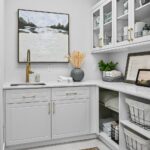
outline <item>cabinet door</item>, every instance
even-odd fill
[[[84,99],[80,100],[73,100],[57,101],[53,101],[53,106],[52,125],[52,137],[53,139],[60,138],[75,136],[87,134],[89,133],[89,100],[87,99]]]
[[[49,103],[47,102],[36,102],[38,103],[34,103],[14,104],[7,104],[6,107],[6,145],[13,145],[27,143],[41,141],[50,140],[51,138],[51,127],[50,118]]]
[[[113,33],[113,21],[112,19],[114,10],[112,9],[113,3],[112,5],[112,0],[107,0],[101,7],[101,20],[102,20],[101,24],[102,32],[101,31],[103,46],[104,48],[108,48],[112,46],[114,44],[113,41],[114,43],[113,38],[114,38]]]
[[[137,42],[136,43],[140,42],[149,41],[150,39],[150,1],[148,0],[131,0],[132,4],[133,16],[132,22],[132,26],[133,30],[132,29],[133,42]]]
[[[94,10],[92,14],[93,14],[92,19],[93,17],[93,49],[96,49],[102,47],[102,45],[100,44],[102,44],[100,40],[100,34],[101,30],[100,25],[101,18],[99,17],[101,16],[100,13],[100,7],[98,7],[98,8]]]
[[[131,0],[115,0],[116,6],[116,45],[119,46],[130,44],[132,42],[131,35],[131,31],[132,33],[131,28],[132,28],[131,21],[133,20],[132,11],[132,7]]]

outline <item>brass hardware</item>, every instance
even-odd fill
[[[34,73],[31,71],[30,58],[30,50],[27,50],[27,58],[26,71],[26,82],[29,82],[29,78],[30,74]]]
[[[129,43],[131,41],[130,37],[131,39],[130,29],[128,29],[128,39]]]
[[[55,103],[53,101],[53,114],[55,114]]]
[[[133,41],[132,35],[133,29],[134,28],[130,28],[130,40]]]
[[[133,28],[129,28],[131,29],[128,29],[128,40],[129,42],[133,41],[132,34]]]
[[[51,112],[51,103],[49,103],[48,106],[48,114],[52,113]]]
[[[28,96],[30,97],[24,96],[23,95],[23,99],[33,98],[37,97],[35,95],[33,96]]]
[[[67,96],[72,95],[77,95],[77,93],[66,93]]]

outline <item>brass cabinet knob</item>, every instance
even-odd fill
[[[133,28],[129,28],[128,31],[128,41],[131,42],[134,40],[132,36],[133,30]]]
[[[132,32],[133,34],[133,28],[130,28],[130,40],[133,41]]]
[[[130,36],[131,38],[130,33],[130,27],[128,30],[128,41],[130,42],[131,41]]]

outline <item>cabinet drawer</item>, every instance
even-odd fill
[[[48,89],[22,89],[20,90],[16,89],[18,90],[7,90],[6,93],[6,103],[18,103],[27,102],[42,101],[48,101],[50,98],[50,90]]]
[[[78,98],[82,99],[85,98],[89,98],[89,88],[87,87],[68,87],[64,88],[53,88],[52,91],[52,100],[61,100],[74,99]]]

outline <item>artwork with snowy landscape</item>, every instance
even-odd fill
[[[68,62],[68,60],[66,56],[68,56],[69,50],[69,16],[68,14],[58,13],[44,12],[40,11],[22,10],[18,10],[18,35],[19,41],[18,46],[19,58],[18,56],[19,62],[26,62],[27,54],[27,50],[30,49],[31,53],[31,62]]]

